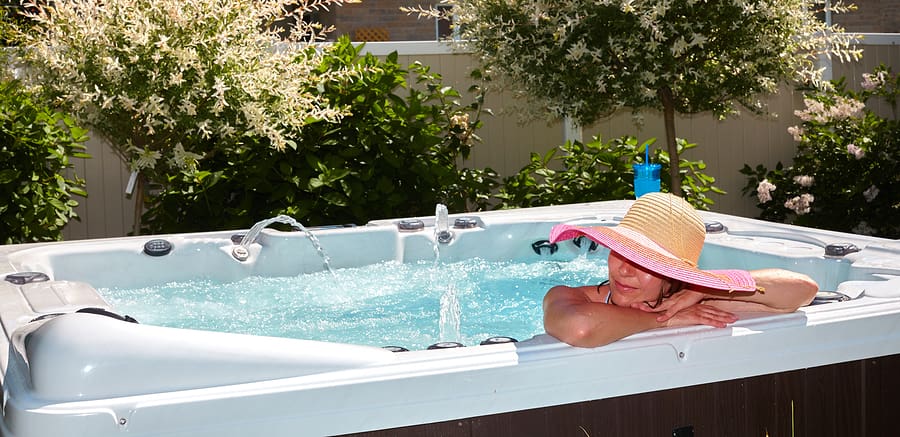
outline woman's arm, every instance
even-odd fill
[[[632,334],[659,327],[670,326],[680,326],[704,324],[723,328],[737,318],[729,312],[707,305],[695,305],[678,312],[675,316],[663,321],[658,320],[658,314],[625,307],[620,307],[599,301],[596,286],[573,287],[555,286],[545,296],[543,302],[545,331],[550,335],[573,346],[586,347],[602,346]]]
[[[750,272],[760,290],[748,293],[744,292],[722,292],[708,293],[709,297],[702,302],[729,311],[758,311],[784,313],[796,311],[799,307],[807,305],[812,301],[819,289],[818,284],[807,275],[783,269],[763,269]]]
[[[699,303],[705,304],[730,312],[763,312],[784,313],[796,311],[799,307],[808,305],[816,295],[818,288],[816,282],[806,275],[782,269],[763,269],[749,272],[761,290],[753,292],[728,292],[712,290],[702,290],[686,289],[665,300],[657,308],[652,309],[645,305],[637,305],[639,309],[649,312],[656,312],[660,314],[658,320],[664,322],[686,308]]]

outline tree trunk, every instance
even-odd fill
[[[658,91],[663,104],[663,112],[664,118],[667,149],[670,159],[669,168],[669,172],[671,183],[670,187],[671,193],[680,197],[682,196],[680,172],[679,164],[680,158],[678,153],[676,139],[674,114],[675,110],[674,105],[674,100],[671,89],[667,87],[664,87]]]

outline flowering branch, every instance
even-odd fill
[[[271,146],[281,151],[290,146],[290,133],[315,120],[337,121],[346,109],[333,107],[324,98],[304,90],[316,88],[308,86],[329,79],[315,72],[320,52],[306,49],[311,43],[322,39],[328,29],[304,22],[303,15],[341,0],[235,0],[223,2],[212,0],[56,0],[51,5],[33,3],[25,6],[30,19],[39,25],[26,35],[21,54],[29,63],[28,83],[77,117],[110,142],[129,167],[163,183],[166,173],[197,166],[215,148],[239,144],[244,136],[265,138]]]
[[[900,76],[881,66],[872,73],[864,73],[860,92],[847,91],[844,79],[835,82],[823,90],[807,93],[804,100],[805,108],[794,113],[802,123],[787,129],[799,146],[792,165],[786,168],[780,163],[772,171],[760,165],[755,170],[746,165],[742,171],[749,179],[743,193],[749,195],[756,194],[762,218],[836,230],[896,238],[900,237],[900,228],[896,219],[900,204],[900,178],[895,170],[900,164],[900,122],[896,117],[888,118],[879,115],[867,105],[877,96],[893,106],[900,94]]]

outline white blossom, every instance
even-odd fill
[[[802,187],[811,187],[814,183],[814,177],[806,175],[798,175],[793,178],[794,182]]]
[[[852,143],[847,145],[847,152],[852,155],[853,155],[855,159],[859,160],[865,156],[865,150],[859,147]]]
[[[468,128],[469,117],[469,113],[461,113],[455,114],[450,118],[450,127],[458,127],[464,129]]]
[[[798,142],[802,141],[802,137],[804,133],[804,131],[802,127],[796,126],[792,126],[787,129],[789,134],[793,137],[794,141]]]
[[[567,57],[573,61],[577,61],[581,59],[590,53],[586,45],[583,41],[579,41],[574,44],[567,50],[568,54]]]
[[[136,147],[131,147],[130,150],[134,152],[131,168],[134,170],[139,170],[155,168],[156,163],[162,157],[159,151]]]
[[[174,167],[183,169],[196,170],[199,160],[203,157],[198,154],[186,151],[181,143],[178,143],[173,150],[173,152],[170,164]]]

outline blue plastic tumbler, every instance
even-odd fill
[[[651,192],[659,192],[661,188],[660,181],[660,176],[661,164],[655,163],[648,163],[637,163],[633,164],[634,178],[634,186],[635,198],[638,198],[644,194]]]

